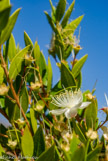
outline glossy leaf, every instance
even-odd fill
[[[62,27],[64,28],[68,22],[69,19],[73,10],[75,2],[75,0],[74,0],[70,6],[69,7],[65,14],[63,19],[61,23]]]
[[[56,8],[56,21],[58,21],[59,22],[63,16],[66,8],[66,0],[59,0],[59,2]]]
[[[10,79],[15,79],[17,75],[18,75],[21,70],[21,66],[22,62],[24,59],[24,55],[27,54],[29,47],[28,45],[27,47],[26,47],[17,54],[12,61],[10,65],[9,74]]]
[[[67,27],[65,27],[63,32],[68,35],[69,34],[73,34],[76,29],[79,25],[82,19],[83,19],[83,15],[79,17],[68,24],[65,26]]]
[[[32,127],[34,134],[36,133],[37,127],[37,122],[34,109],[32,108],[30,108],[30,114]]]
[[[37,130],[34,136],[34,156],[38,156],[36,157],[41,156],[39,155],[45,151],[45,143],[43,131],[42,127],[40,126]]]
[[[24,156],[27,157],[32,157],[33,156],[34,146],[33,139],[31,134],[27,126],[26,126],[24,131],[24,135],[22,137],[21,141],[21,145],[23,153]]]
[[[17,9],[9,18],[8,22],[6,26],[3,30],[1,34],[0,43],[1,44],[3,44],[9,37],[13,29],[17,19],[18,15],[20,11],[20,9]]]
[[[41,155],[37,160],[38,161],[55,161],[55,149],[53,144],[50,148],[43,153]]]
[[[74,77],[77,77],[79,74],[84,64],[87,59],[88,55],[83,56],[80,60],[79,60],[76,62],[72,69],[72,74],[73,72]]]
[[[4,83],[3,82],[4,76],[4,71],[2,67],[1,66],[0,64],[0,84]]]
[[[48,79],[47,92],[49,93],[51,89],[52,83],[52,68],[49,56],[48,59]]]
[[[10,63],[15,56],[16,54],[16,49],[15,40],[13,35],[12,33],[9,39],[8,46],[8,54],[7,52],[9,59]]]
[[[66,87],[72,86],[76,86],[75,80],[74,77],[70,71],[63,62],[62,64],[61,62],[61,84],[65,86]]]
[[[4,29],[8,22],[9,17],[11,8],[11,6],[9,6],[9,7],[0,12],[0,32]]]
[[[24,38],[25,44],[26,46],[30,45],[30,49],[34,48],[33,47],[33,43],[27,33],[24,31]]]
[[[98,109],[97,100],[95,100],[97,99],[93,100],[91,104],[86,108],[85,113],[86,124],[88,129],[91,128],[95,130],[95,128],[97,117],[97,113]]]

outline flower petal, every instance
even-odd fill
[[[64,113],[65,111],[66,113],[67,108],[63,109],[52,110],[48,112],[51,113],[55,115],[60,115]]]
[[[77,109],[69,108],[71,109],[68,109],[65,113],[66,118],[70,119],[71,118],[76,116],[77,114]]]
[[[90,102],[83,102],[79,108],[79,109],[83,109],[90,105],[92,103]]]

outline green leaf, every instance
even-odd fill
[[[22,137],[21,141],[21,145],[23,153],[24,156],[27,157],[32,157],[33,156],[34,146],[33,139],[31,134],[27,126],[26,126],[24,131],[24,135]]]
[[[81,89],[82,79],[82,73],[80,72],[76,78],[75,78],[78,90],[80,87]]]
[[[74,132],[73,135],[70,145],[70,152],[69,152],[71,155],[71,157],[76,150],[77,150],[78,146],[78,145],[80,142],[80,141],[77,136],[77,134],[76,136]]]
[[[102,147],[102,145],[98,145],[97,147],[90,152],[88,153],[87,157],[87,161],[94,161],[94,159],[98,158],[99,155],[101,151]]]
[[[64,14],[66,7],[66,0],[59,0],[59,2],[56,8],[56,21],[58,21],[59,22],[62,18]]]
[[[39,155],[45,151],[45,142],[44,138],[43,131],[42,127],[40,126],[37,130],[34,136],[34,156],[38,156],[36,157],[41,156]]]
[[[9,37],[13,29],[17,19],[18,15],[20,11],[20,9],[17,9],[9,18],[8,22],[5,28],[4,29],[1,34],[0,40],[0,44],[3,44]]]
[[[65,35],[73,34],[76,29],[80,23],[84,16],[83,15],[79,17],[68,24],[66,26],[63,31],[63,33],[67,34]]]
[[[52,19],[46,11],[44,11],[45,14],[47,18],[48,22],[49,23],[51,27],[54,32],[57,32],[57,30]]]
[[[53,144],[50,148],[43,153],[41,155],[37,160],[38,161],[55,161],[55,148]]]
[[[50,57],[48,57],[48,79],[47,92],[49,93],[51,89],[52,83],[52,68],[50,60]]]
[[[79,148],[77,148],[77,149],[74,153],[71,158],[72,161],[84,161],[85,153],[85,146],[83,145]]]
[[[75,0],[74,0],[70,6],[69,7],[65,14],[63,19],[61,23],[62,27],[64,28],[68,22],[68,21],[73,10],[74,4],[75,4]]]
[[[49,0],[52,11],[51,14],[53,22],[56,22],[55,17],[56,10],[54,6],[53,5],[51,0]]]
[[[34,56],[36,65],[39,66],[40,53],[40,48],[36,40],[34,47]]]
[[[42,78],[45,76],[47,69],[47,67],[45,59],[43,54],[40,50],[40,48],[37,42],[35,42],[34,49],[34,57],[36,61],[35,62],[38,67],[39,67],[39,71]],[[44,82],[43,81],[43,83],[44,83]]]
[[[4,29],[8,22],[9,17],[11,8],[11,6],[9,6],[9,7],[0,12],[0,32]]]
[[[10,5],[10,0],[1,0],[0,3],[0,12],[9,7]]]
[[[21,70],[21,66],[22,62],[24,59],[24,55],[27,54],[28,50],[30,46],[28,46],[26,47],[17,54],[13,59],[10,65],[9,74],[10,79],[15,79],[17,75],[18,75]]]
[[[72,51],[72,45],[69,45],[65,50],[63,54],[63,59],[66,60],[70,55]]]
[[[72,122],[75,132],[79,137],[79,139],[82,141],[80,142],[86,143],[86,138],[78,124],[78,122],[77,124],[73,118]]]
[[[30,108],[30,114],[31,122],[34,134],[36,133],[37,127],[37,122],[34,109],[32,108]]]
[[[88,129],[91,128],[95,130],[95,127],[97,119],[97,113],[98,109],[97,100],[96,99],[92,101],[90,105],[86,108],[85,112],[85,116],[86,124]]]
[[[77,77],[79,74],[84,64],[87,59],[88,55],[86,53],[86,55],[81,58],[81,59],[76,62],[72,69],[72,74],[73,72],[74,77]]]
[[[61,62],[61,84],[65,86],[66,87],[72,86],[76,86],[75,80],[74,77],[70,71],[63,62],[62,64]]]
[[[4,83],[3,82],[4,76],[4,71],[2,67],[1,66],[0,64],[0,84]]]
[[[16,49],[15,40],[13,35],[12,33],[9,39],[8,46],[8,54],[7,52],[9,59],[10,63],[15,56],[16,54]]]
[[[21,105],[21,106],[26,114],[28,107],[29,103],[28,96],[28,92],[26,86],[24,86],[21,91],[20,101]]]
[[[33,47],[33,43],[27,33],[24,31],[24,38],[25,44],[26,46],[30,45],[30,49],[34,48]]]
[[[0,143],[0,155],[1,157],[4,152],[5,154],[5,152],[2,146],[1,145]]]

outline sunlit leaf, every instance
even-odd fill
[[[48,81],[47,92],[50,92],[52,84],[52,68],[49,56],[48,58]]]
[[[11,35],[8,42],[8,49],[7,53],[9,58],[10,63],[15,56],[16,54],[16,48],[14,36],[11,34]]]
[[[69,7],[65,14],[63,19],[61,23],[62,27],[64,28],[68,22],[68,21],[73,10],[74,4],[75,4],[75,0],[74,0],[70,6]]]
[[[24,131],[24,135],[22,136],[21,143],[22,150],[25,157],[32,157],[33,155],[34,147],[33,138],[27,126],[26,126]]]
[[[59,22],[63,16],[66,8],[66,0],[59,0],[59,2],[56,8],[56,21],[58,21]]]
[[[3,82],[4,76],[4,71],[2,67],[1,66],[0,64],[0,84],[4,83]]]
[[[84,64],[87,59],[88,55],[83,56],[80,60],[79,60],[76,62],[72,69],[72,74],[73,72],[74,77],[77,77],[79,74]]]
[[[13,59],[10,65],[9,74],[10,79],[15,79],[17,75],[18,75],[21,70],[21,66],[22,62],[24,59],[24,55],[27,54],[29,47],[28,45],[27,47],[26,47],[17,54]]]
[[[6,26],[3,30],[1,34],[0,40],[0,44],[3,44],[9,37],[13,29],[15,24],[20,11],[20,9],[17,9],[9,18],[8,22]]]

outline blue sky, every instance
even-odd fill
[[[96,80],[97,80],[96,91],[95,95],[96,94],[98,101],[99,108],[100,108],[106,105],[104,94],[105,92],[108,96],[108,75],[107,71],[108,67],[108,30],[108,1],[106,0],[100,1],[102,0],[76,0],[74,10],[71,16],[71,20],[74,19],[83,14],[85,15],[83,20],[81,24],[81,29],[80,44],[83,48],[83,49],[79,54],[79,58],[83,56],[84,54],[88,54],[88,59],[82,70],[83,78],[82,89],[83,91],[88,89],[92,90],[93,85],[94,85]],[[51,36],[51,30],[49,25],[44,14],[45,10],[50,13],[51,9],[50,10],[50,5],[48,0],[21,0],[19,1],[11,0],[11,2],[13,6],[12,12],[21,7],[22,8],[18,18],[17,22],[13,31],[14,36],[16,41],[16,45],[18,42],[22,48],[24,47],[24,43],[23,36],[24,30],[26,31],[34,43],[37,40],[46,58],[48,57],[47,46],[49,44]],[[53,83],[55,83],[59,78],[59,71],[58,71],[54,61],[51,58],[53,68],[53,72],[54,72],[58,73],[53,77]],[[53,4],[57,4],[58,0],[52,0]],[[68,0],[68,3],[71,4],[72,0]],[[104,120],[104,116],[102,113],[102,119],[100,120]],[[78,34],[78,28],[75,33]],[[71,61],[71,56],[70,59]]]

